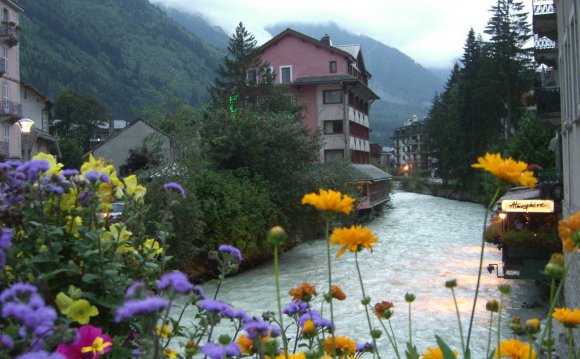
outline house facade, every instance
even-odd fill
[[[20,130],[16,123],[22,116],[22,108],[20,104],[19,34],[20,34],[19,18],[19,14],[23,11],[22,7],[15,2],[10,0],[0,0],[0,71],[1,91],[2,97],[0,103],[0,160],[21,158],[21,137]]]
[[[561,165],[560,176],[563,186],[562,215],[564,218],[580,211],[580,26],[580,3],[576,0],[533,0],[533,29],[535,40],[535,58],[538,63],[546,65],[552,73],[551,89],[541,88],[535,91],[538,121],[551,125],[555,131],[554,147],[561,155],[560,159]],[[566,306],[573,308],[580,307],[580,261],[577,257],[567,276],[564,291]],[[575,343],[579,342],[580,334],[575,333]]]
[[[22,108],[22,117],[33,120],[34,122],[31,132],[26,139],[26,141],[22,141],[22,151],[27,154],[23,158],[31,158],[40,152],[47,153],[60,157],[61,155],[57,137],[50,135],[49,130],[50,118],[53,105],[53,102],[29,84],[22,81],[20,83],[20,100]]]
[[[332,45],[328,35],[318,40],[291,29],[286,29],[261,46],[259,55],[263,61],[269,63],[278,84],[288,87],[288,92],[296,96],[297,102],[305,107],[303,120],[306,127],[312,130],[320,130],[322,134],[323,146],[320,152],[320,163],[341,159],[345,159],[358,164],[366,164],[370,162],[370,148],[369,139],[370,131],[369,110],[372,102],[379,98],[367,85],[371,75],[366,68],[360,45]]]
[[[408,173],[409,171],[422,169],[423,170],[429,169],[429,158],[427,149],[425,127],[425,119],[421,120],[415,115],[408,119],[402,126],[395,129],[392,137],[394,149],[394,166],[400,174]]]

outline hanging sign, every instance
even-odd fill
[[[516,212],[539,213],[554,213],[554,200],[502,200],[502,211],[507,212]]]

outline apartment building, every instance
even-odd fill
[[[425,119],[420,119],[414,115],[404,122],[402,126],[395,129],[392,136],[394,151],[394,167],[398,170],[398,174],[404,174],[414,170],[425,170],[429,168],[428,154],[426,142],[425,125]]]

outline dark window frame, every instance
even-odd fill
[[[334,90],[324,90],[323,93],[323,104],[342,104],[344,100],[343,97],[343,91],[340,89],[336,89]],[[333,100],[326,97],[332,94],[337,94],[335,93],[340,93],[339,100],[340,101]]]

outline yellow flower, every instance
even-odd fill
[[[169,326],[166,324],[162,325],[164,326],[158,327],[156,328],[156,332],[158,336],[165,339],[169,338],[171,331],[169,330]]]
[[[532,319],[528,319],[525,324],[525,328],[527,333],[534,334],[538,332],[540,328],[540,320],[537,318],[530,318]]]
[[[88,162],[86,162],[81,165],[80,172],[82,174],[94,170],[100,172],[104,169],[105,165],[105,160],[102,156],[97,160],[96,161],[92,154],[91,155],[90,153]]]
[[[59,292],[55,298],[55,302],[61,313],[65,315],[69,315],[70,309],[74,301],[74,300],[64,293],[63,292]]]
[[[341,357],[349,357],[353,356],[356,352],[356,345],[355,341],[348,337],[344,336],[334,336],[335,350],[336,356]],[[332,355],[333,338],[332,336],[328,336],[325,341],[324,346],[324,350],[327,355]]]
[[[78,190],[76,184],[73,183],[68,192],[64,193],[61,197],[59,206],[61,211],[68,212],[75,208],[76,203],[77,205],[77,200]]]
[[[99,313],[97,307],[91,305],[88,301],[84,299],[79,300],[75,301],[70,305],[67,316],[80,324],[86,324],[90,322],[90,317],[97,316]]]
[[[111,341],[105,342],[102,337],[98,336],[94,339],[94,340],[92,345],[90,346],[83,347],[81,350],[82,353],[92,353],[92,358],[96,358],[98,357],[97,353],[100,354],[105,354],[104,350],[110,346],[112,346],[112,345]]]
[[[337,191],[320,189],[319,194],[311,193],[304,195],[302,199],[302,205],[308,204],[323,212],[332,212],[348,214],[353,210],[354,199]]]
[[[336,299],[341,301],[346,299],[346,296],[342,290],[339,286],[333,284],[332,286],[331,284],[331,294],[332,298]]]
[[[292,359],[306,359],[306,354],[303,352],[299,352],[294,354],[292,353],[287,353],[287,356],[283,353],[280,354],[275,357],[275,359],[287,359],[285,358]]]
[[[121,244],[127,241],[131,238],[132,234],[124,225],[118,223],[114,223],[116,224],[111,225],[109,231],[105,233],[103,240],[108,241],[115,241]]]
[[[427,347],[426,351],[421,354],[421,358],[424,359],[443,359],[444,357],[442,352],[440,348],[438,347]],[[458,354],[457,350],[453,350],[453,353],[456,358]]]
[[[535,359],[536,357],[536,352],[532,350],[531,345],[527,343],[524,343],[516,339],[509,339],[501,342],[499,347],[495,351],[495,358],[526,359],[530,358]],[[531,350],[531,356],[529,355]]]
[[[309,319],[304,322],[304,323],[302,327],[302,335],[306,338],[313,338],[316,332],[316,326],[313,320]]]
[[[560,237],[562,241],[563,250],[566,252],[572,252],[576,244],[573,238],[576,236],[580,239],[580,233],[576,233],[580,230],[580,210],[573,215],[559,221],[558,229]]]
[[[369,228],[358,225],[354,225],[349,228],[338,228],[334,230],[330,238],[330,243],[336,245],[342,245],[342,248],[336,253],[336,258],[339,258],[347,249],[353,252],[357,252],[365,248],[372,250],[374,242],[375,243],[379,241]]]
[[[164,249],[160,246],[159,242],[154,239],[150,238],[151,239],[146,239],[142,246],[139,248],[142,253],[149,258],[153,258],[162,253]]]
[[[523,186],[527,186],[531,188],[534,188],[537,182],[537,178],[535,178],[533,172],[527,170],[528,164],[522,161],[516,161],[511,158],[503,159],[499,153],[495,154],[486,153],[485,157],[478,157],[478,163],[472,164],[471,167],[476,168],[481,168],[491,173],[495,176],[505,181],[514,183]]]
[[[174,350],[168,348],[164,350],[164,354],[167,355],[165,356],[171,359],[177,359],[178,357],[178,352]]]
[[[72,217],[73,216],[68,216],[66,217],[67,221],[65,228],[66,232],[70,233],[71,234],[76,238],[80,237],[80,233],[78,230],[79,227],[82,226],[82,218],[78,216]]]
[[[126,186],[127,193],[136,201],[141,201],[146,193],[146,188],[142,186],[137,184],[137,178],[134,174],[130,176],[126,177],[123,180]]]
[[[49,169],[45,172],[45,175],[48,175],[61,174],[62,172],[61,168],[63,167],[63,164],[57,163],[56,158],[52,155],[41,152],[39,153],[32,158],[35,160],[43,160],[47,161],[49,165]]]
[[[254,344],[252,340],[245,336],[245,335],[241,334],[238,338],[237,343],[240,347],[241,353],[243,354],[250,355],[253,353],[254,349]]]
[[[552,316],[566,327],[573,328],[577,327],[580,323],[580,309],[571,310],[567,308],[556,308],[554,311]]]

